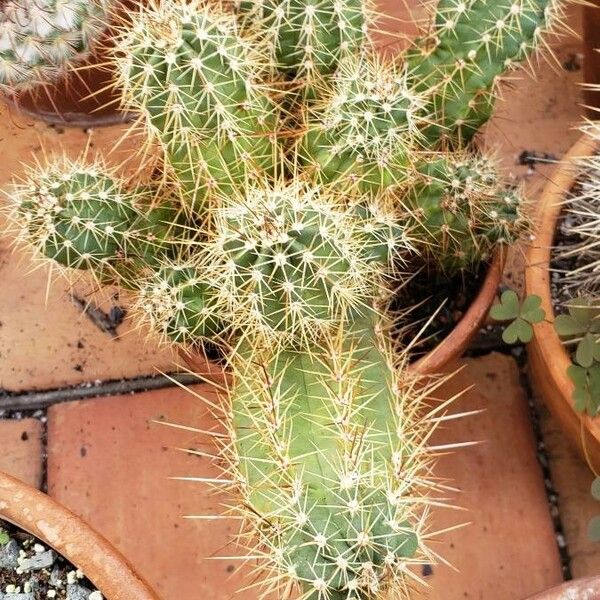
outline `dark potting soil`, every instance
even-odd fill
[[[399,315],[397,322],[398,340],[402,347],[412,344],[411,356],[416,359],[436,347],[444,338],[448,336],[464,315],[477,295],[482,285],[489,266],[488,263],[483,263],[475,270],[461,272],[450,277],[425,266],[395,293],[391,306],[392,310]],[[407,307],[414,307],[407,313]]]
[[[581,242],[580,236],[572,234],[566,226],[569,222],[570,217],[568,213],[563,212],[558,220],[551,255],[550,269],[551,273],[550,286],[553,303],[553,307],[556,314],[566,313],[565,304],[577,296],[576,290],[572,287],[563,285],[563,274],[570,272],[581,266],[583,262],[580,255],[564,256],[565,249]]]
[[[35,537],[7,522],[0,520],[0,600],[104,600],[102,595],[80,571],[65,559]]]

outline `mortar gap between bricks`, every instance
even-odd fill
[[[74,387],[24,392],[12,392],[5,390],[0,390],[0,418],[20,418],[33,415],[32,413],[59,403],[129,394],[135,394],[151,390],[165,389],[179,385],[187,386],[199,383],[206,380],[202,376],[191,373],[172,373],[164,375],[158,375],[142,376],[130,379],[111,380],[95,383],[90,382],[78,385]]]

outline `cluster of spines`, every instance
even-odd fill
[[[247,189],[245,195],[220,199],[221,208],[213,210],[212,231],[204,241],[187,245],[190,262],[175,273],[173,264],[162,269],[141,286],[139,308],[164,333],[181,342],[187,333],[190,343],[207,334],[215,336],[215,323],[228,323],[220,333],[226,337],[242,330],[277,346],[284,344],[305,347],[318,342],[324,333],[346,321],[350,312],[362,313],[369,310],[374,297],[385,295],[385,277],[389,270],[402,265],[412,248],[403,228],[397,224],[393,213],[364,201],[345,206],[339,202],[341,196],[299,181],[290,183],[283,181],[274,186],[267,182]],[[196,311],[195,316],[189,311],[190,302]]]
[[[528,222],[523,213],[523,202],[519,188],[510,189],[499,175],[492,160],[487,157],[457,153],[438,157],[434,156],[417,166],[413,186],[397,197],[404,209],[404,219],[409,233],[415,241],[419,253],[448,273],[473,269],[479,262],[488,258],[498,246],[510,244],[526,231]]]
[[[299,146],[299,153],[303,161],[319,180],[328,183],[343,179],[357,183],[358,187],[372,190],[376,193],[390,186],[402,184],[408,177],[412,160],[419,147],[420,127],[423,123],[422,111],[424,100],[409,89],[405,68],[402,62],[383,59],[373,52],[364,52],[343,60],[336,73],[321,92],[319,99],[308,107],[306,118],[306,133]]]
[[[11,94],[34,89],[37,85],[51,83],[66,72],[68,68],[86,59],[106,28],[108,12],[108,0],[8,0],[0,7],[0,91]]]

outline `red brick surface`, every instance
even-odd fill
[[[0,470],[5,472],[35,487],[40,487],[42,476],[43,455],[42,438],[43,427],[41,422],[35,419],[24,419],[22,420],[0,420]]]

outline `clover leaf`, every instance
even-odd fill
[[[573,364],[568,368],[567,372],[575,387],[573,394],[573,398],[576,410],[580,412],[586,412],[591,416],[596,416],[600,409],[600,363],[594,363],[592,366],[587,368],[579,365]]]
[[[541,305],[542,301],[540,297],[536,295],[527,296],[521,304],[518,296],[514,290],[505,290],[502,295],[499,303],[493,306],[490,312],[490,316],[497,321],[512,321],[505,329],[502,335],[504,342],[511,345],[520,341],[524,343],[530,342],[533,336],[533,324],[543,321],[545,317],[545,312]]]
[[[564,340],[577,342],[574,359],[582,367],[589,368],[596,362],[600,362],[600,307],[597,300],[579,298],[571,301],[567,305],[568,313],[556,317],[554,325],[557,333]]]

